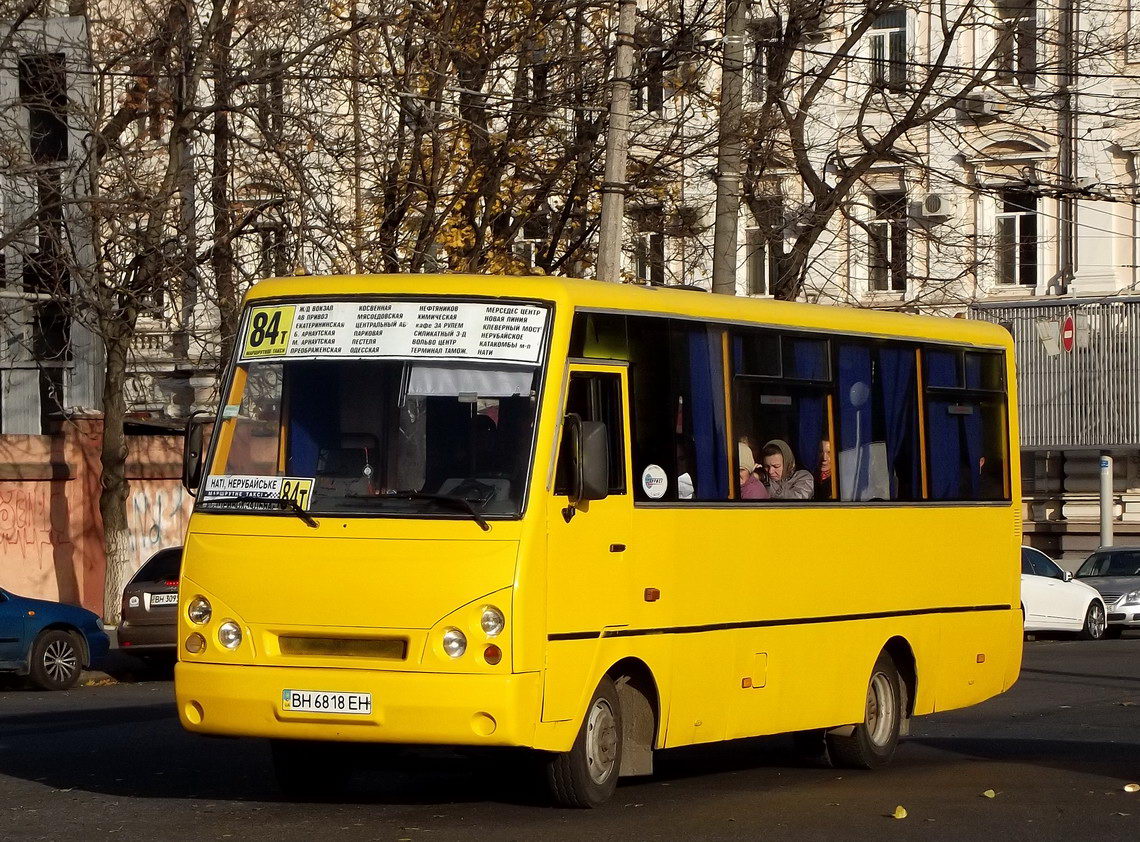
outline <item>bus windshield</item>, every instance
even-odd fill
[[[362,305],[343,303],[308,305],[268,308],[273,317],[260,318],[257,307],[247,321],[244,344],[215,437],[217,443],[198,506],[205,510],[302,510],[315,513],[431,517],[472,517],[520,515],[530,469],[540,369],[538,355],[545,312],[537,308],[426,304]],[[520,333],[533,323],[539,329]],[[457,312],[452,322],[440,321]]]
[[[202,504],[209,508],[241,503],[245,497],[291,497],[313,512],[453,514],[455,510],[412,494],[447,495],[469,501],[481,514],[518,515],[528,470],[536,405],[536,369],[354,360],[250,362],[244,365],[245,383],[239,402],[223,413],[223,440],[214,463],[221,469],[207,479]],[[291,480],[283,494],[280,479]]]

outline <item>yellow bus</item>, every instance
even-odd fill
[[[198,733],[270,738],[279,783],[288,794],[313,795],[344,773],[340,742],[529,747],[543,753],[552,794],[562,804],[594,807],[612,795],[618,776],[651,774],[655,749],[791,731],[801,747],[843,766],[873,768],[888,763],[911,717],[974,704],[1010,688],[1019,672],[1023,626],[1019,600],[1020,497],[1013,350],[1009,334],[992,324],[563,279],[394,275],[266,280],[249,294],[208,453],[202,454],[201,427],[188,428],[185,482],[197,492],[181,575],[176,695],[181,723]]]

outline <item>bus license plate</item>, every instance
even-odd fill
[[[307,712],[358,715],[371,715],[371,693],[332,692],[285,689],[282,693],[282,710],[286,712]]]

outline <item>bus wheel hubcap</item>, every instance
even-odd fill
[[[585,743],[587,767],[592,780],[599,784],[607,780],[613,771],[617,753],[618,738],[615,719],[609,702],[604,699],[598,699],[592,706],[588,717]]]
[[[882,673],[875,673],[868,687],[866,717],[866,727],[872,742],[879,747],[889,743],[892,731],[892,725],[895,715],[896,701],[890,679]]]

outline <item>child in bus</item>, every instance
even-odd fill
[[[751,447],[743,439],[738,444],[740,498],[746,500],[769,499],[769,494],[768,490],[761,481],[756,472],[758,466]]]
[[[811,500],[814,494],[814,479],[809,471],[802,469],[797,470],[793,454],[790,447],[785,441],[777,439],[767,442],[762,451],[762,461],[763,471],[767,478],[767,489],[772,499],[797,500]]]

